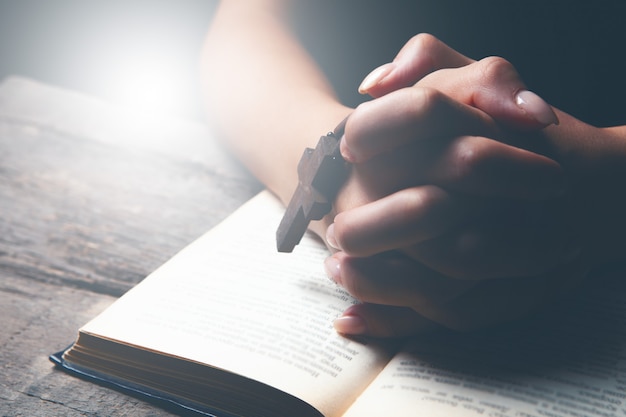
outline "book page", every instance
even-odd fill
[[[222,223],[179,253],[83,328],[81,332],[92,334],[222,368],[265,383],[305,400],[327,416],[340,415],[391,358],[387,347],[347,339],[337,334],[332,327],[332,320],[355,301],[327,278],[323,270],[323,260],[328,254],[324,245],[308,234],[291,254],[277,253],[275,241],[275,231],[285,208],[267,191],[255,197]]]
[[[582,289],[581,296],[552,306],[548,312],[521,325],[495,332],[472,336],[450,335],[417,338],[393,360],[345,417],[392,415],[399,417],[421,415],[436,416],[559,417],[597,416],[601,417],[626,416],[626,281],[619,276],[602,280],[592,280],[589,287]]]

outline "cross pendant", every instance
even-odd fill
[[[348,165],[340,155],[339,144],[345,124],[345,119],[335,130],[320,138],[315,149],[306,148],[298,164],[298,172],[299,184],[292,197],[276,233],[278,252],[292,252],[294,248],[300,241],[312,220],[320,220],[331,211],[333,201],[348,172]]]

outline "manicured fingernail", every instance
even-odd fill
[[[367,75],[360,85],[358,89],[359,93],[363,94],[367,94],[371,88],[375,87],[378,84],[394,69],[395,65],[394,63],[387,63],[375,69]]]
[[[327,276],[334,282],[341,285],[340,263],[337,259],[331,256],[324,261],[324,265]]]
[[[559,120],[551,106],[546,103],[543,99],[533,92],[526,90],[521,90],[516,96],[516,104],[527,114],[538,122],[545,126],[553,124],[557,125],[559,124]]]
[[[336,331],[343,334],[357,335],[361,335],[367,333],[367,325],[365,321],[362,317],[353,315],[346,315],[338,318],[334,320],[333,325]]]
[[[340,250],[341,249],[336,239],[334,231],[334,224],[332,224],[327,228],[326,235],[326,240],[328,245],[332,248]]]

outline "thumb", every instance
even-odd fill
[[[432,35],[422,33],[413,37],[403,46],[392,63],[387,63],[375,69],[367,75],[359,87],[359,92],[377,98],[399,89],[412,86],[424,77],[434,71],[445,68],[454,68],[468,65],[474,61],[453,49]]]

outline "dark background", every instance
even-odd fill
[[[626,2],[619,0],[585,2],[530,0],[523,2],[436,0],[316,0],[299,2],[295,25],[309,48],[329,74],[340,96],[347,104],[354,105],[364,98],[355,93],[360,80],[375,67],[390,60],[409,37],[419,32],[430,32],[475,60],[490,55],[500,55],[513,62],[529,87],[554,105],[589,123],[606,126],[624,123],[626,80],[625,28]],[[0,0],[0,79],[14,73],[80,91],[136,109],[202,119],[202,109],[199,91],[199,52],[217,0]]]
[[[96,1],[64,0],[0,0],[0,79],[13,75],[19,75],[84,92],[115,103],[150,112],[163,112],[189,118],[202,118],[199,89],[198,65],[200,48],[217,1],[203,0],[118,0]]]

